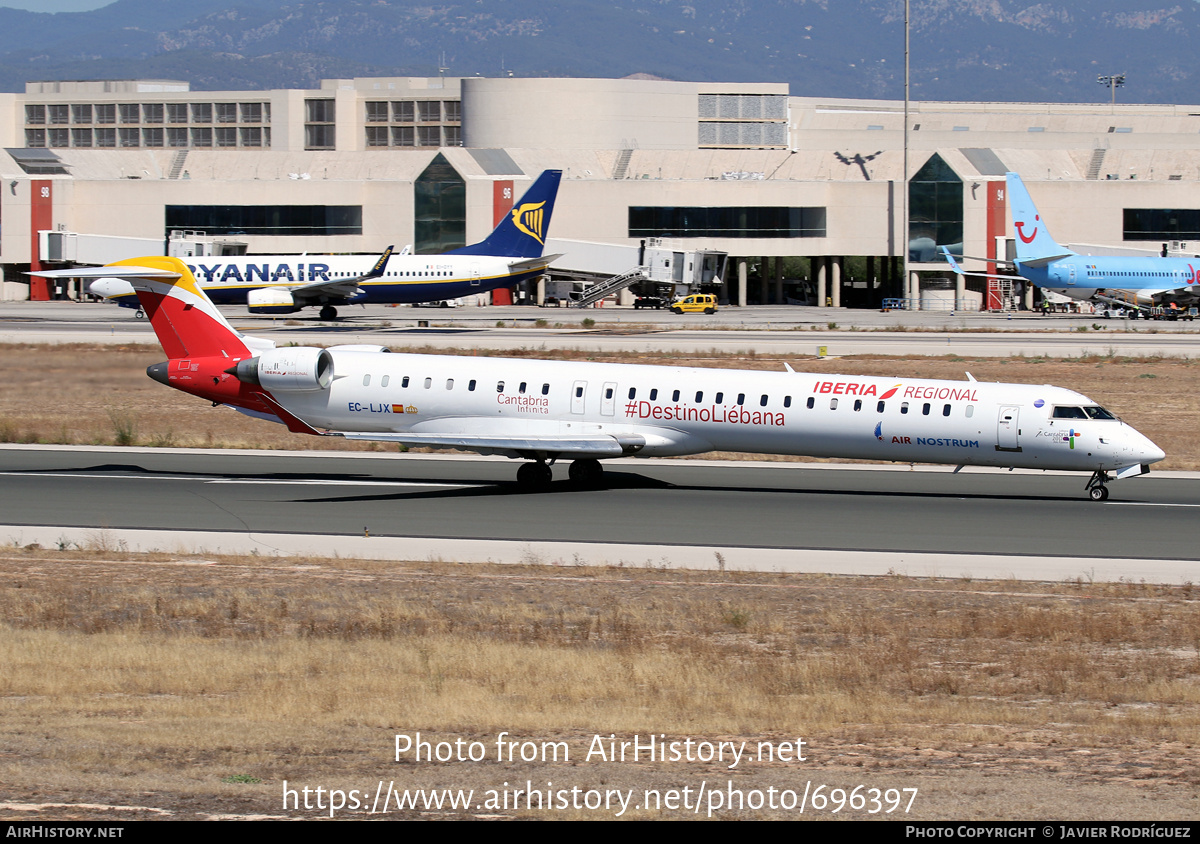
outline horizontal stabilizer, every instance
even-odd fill
[[[80,267],[63,270],[41,271],[26,273],[34,276],[48,278],[89,278],[93,279],[114,278],[175,279],[182,277],[180,273],[162,269],[138,266],[123,265],[123,266]]]
[[[509,263],[509,269],[515,272],[520,272],[546,268],[551,263],[566,253],[560,253]]]

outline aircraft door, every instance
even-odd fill
[[[1002,451],[1021,451],[1019,444],[1019,406],[1002,406],[999,411],[998,422],[997,442],[996,449]]]
[[[615,405],[617,385],[615,382],[606,382],[603,386],[601,409],[601,414],[607,416],[613,416],[615,412]]]
[[[572,390],[572,402],[571,411],[575,414],[583,414],[585,410],[586,393],[587,381],[575,381]]]
[[[479,286],[481,282],[481,271],[479,263],[470,263],[469,272],[470,286]]]
[[[1069,265],[1068,284],[1073,285],[1076,283],[1076,268],[1073,263]]]

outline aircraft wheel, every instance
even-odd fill
[[[1091,488],[1089,492],[1089,495],[1092,500],[1100,502],[1108,500],[1109,496],[1109,492],[1106,486],[1098,485]]]
[[[135,314],[135,318],[140,319],[144,319],[146,315],[144,309],[138,308]]]
[[[518,470],[517,475],[518,484],[525,489],[531,491],[538,491],[549,487],[552,480],[552,472],[549,466],[544,463],[524,463]]]
[[[590,487],[599,485],[603,476],[604,470],[599,460],[587,458],[573,461],[569,468],[569,477],[571,481],[581,486]]]
[[[319,315],[322,320],[335,320],[337,317],[337,311],[335,307],[328,305],[321,307]]]

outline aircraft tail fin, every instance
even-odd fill
[[[486,239],[481,242],[450,251],[445,254],[485,255],[520,258],[534,258],[542,255],[562,174],[562,170],[545,170],[537,179]]]
[[[1040,216],[1034,203],[1019,174],[1010,171],[1006,175],[1009,206],[1014,229],[1017,263],[1040,266],[1057,259],[1070,256],[1074,253],[1058,244],[1049,233],[1046,223]]]
[[[244,337],[229,324],[196,281],[189,267],[178,258],[159,256],[123,260],[107,266],[121,269],[121,276],[133,286],[164,350],[170,359],[197,357],[247,357],[250,353]]]

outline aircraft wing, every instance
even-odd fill
[[[940,250],[950,265],[953,272],[958,275],[977,277],[1014,280],[1024,280],[1020,276],[967,271],[963,269],[949,252],[947,248],[943,246]],[[1010,262],[999,261],[995,263],[1002,263],[1006,264]],[[979,259],[982,260],[992,260],[990,259]]]
[[[326,296],[349,298],[358,292],[358,287],[361,282],[382,276],[388,262],[393,252],[393,246],[388,246],[369,272],[356,277],[325,280],[286,287],[298,304],[307,299],[314,299]]]
[[[1004,259],[975,256],[964,255],[960,259],[967,260],[972,260],[983,261],[1009,267],[1015,267],[1015,262]]]
[[[392,442],[411,446],[448,448],[483,453],[524,454],[548,453],[563,456],[614,457],[635,452],[645,445],[645,439],[638,435],[557,437],[553,436],[480,436],[456,434],[441,435],[422,433],[368,433],[328,432],[332,435],[352,440]]]

